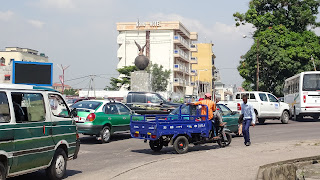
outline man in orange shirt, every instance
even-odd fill
[[[201,115],[207,115],[207,108],[208,106],[208,120],[212,120],[213,118],[213,113],[216,109],[216,104],[211,100],[211,96],[212,97],[210,93],[206,93],[205,95],[205,99],[194,103],[190,103],[193,105],[206,105],[206,106],[202,106],[201,113]],[[205,117],[202,117],[203,120],[205,120]]]
[[[202,106],[201,113],[201,115],[207,115],[207,108],[208,106],[208,120],[214,120],[214,113],[216,110],[216,106],[215,102],[211,100],[211,96],[212,97],[210,93],[206,93],[205,95],[205,99],[194,103],[190,103],[190,104],[195,105],[206,105],[206,106]],[[218,125],[220,125],[222,123],[222,119],[220,115],[219,114],[215,115],[217,116],[216,118],[218,121]],[[202,120],[205,120],[205,117],[202,117]],[[214,124],[212,130],[214,131]],[[219,137],[214,137],[214,139],[218,138]]]

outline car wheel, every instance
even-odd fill
[[[284,124],[288,124],[289,118],[289,113],[287,111],[283,111],[281,118],[281,122]]]
[[[181,136],[177,137],[173,144],[173,146],[175,150],[178,154],[182,154],[188,152],[188,147],[189,143],[188,139],[184,136]]]
[[[100,133],[101,143],[106,143],[110,142],[111,137],[111,133],[110,128],[109,126],[105,126],[101,131]]]
[[[2,165],[4,164],[0,162],[0,180],[5,180],[6,178],[6,169],[4,165]]]
[[[159,152],[163,147],[163,143],[162,139],[159,139],[154,141],[150,140],[149,143],[149,145],[151,149],[155,152]]]
[[[48,167],[46,171],[49,178],[49,179],[54,180],[61,180],[64,176],[66,172],[67,160],[67,156],[64,150],[60,148],[59,147],[56,151],[53,159],[50,166]]]
[[[259,118],[258,121],[260,124],[264,124],[265,123],[265,119]]]

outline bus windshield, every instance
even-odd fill
[[[302,90],[305,91],[317,91],[319,90],[320,92],[320,74],[305,74],[303,80],[303,85]]]

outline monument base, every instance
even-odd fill
[[[131,73],[131,91],[138,92],[152,92],[151,79],[151,74],[145,71],[136,71]]]

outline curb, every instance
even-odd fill
[[[293,159],[291,160],[281,161],[274,163],[264,165],[259,167],[258,173],[256,179],[259,180],[283,179],[291,179],[295,180],[296,178],[296,172],[299,167],[311,164],[316,161],[316,162],[320,161],[320,156],[310,156],[312,157],[308,157]]]

